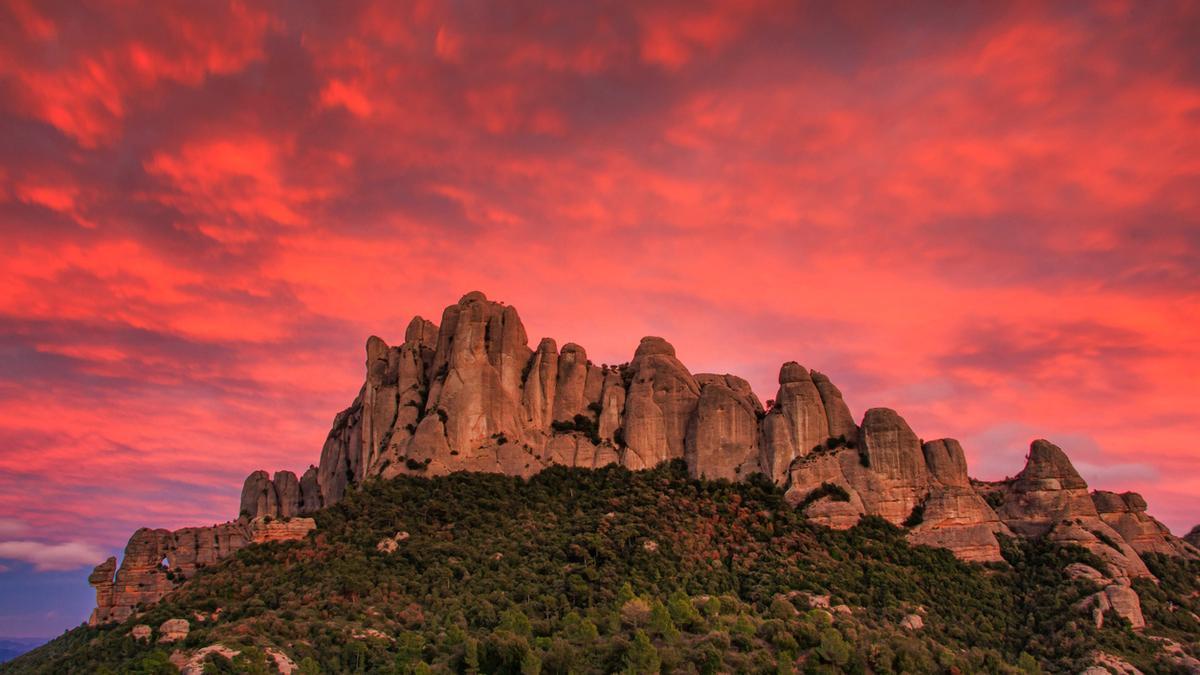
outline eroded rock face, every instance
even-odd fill
[[[265,516],[274,516],[278,514],[278,497],[268,472],[259,470],[251,473],[245,480],[241,495],[240,515],[250,518]]]
[[[909,539],[912,543],[948,548],[962,559],[974,561],[997,561],[1001,559],[997,533],[1009,534],[1009,530],[972,486],[966,472],[965,456],[957,440],[943,439],[923,444],[900,416],[890,409],[869,409],[858,432],[856,447],[822,451],[794,460],[790,470],[790,485],[785,498],[803,508],[811,520],[836,528],[851,528],[862,515],[878,515],[897,525],[910,527]],[[845,493],[845,498],[828,490],[825,485],[836,486]],[[814,495],[828,494],[814,501]]]
[[[1190,558],[1200,557],[1200,552],[1193,546],[1171,534],[1167,527],[1146,513],[1147,504],[1140,494],[1129,492],[1120,494],[1104,491],[1094,491],[1092,495],[1093,501],[1102,520],[1119,533],[1124,540],[1138,553],[1159,553]]]
[[[829,436],[833,438],[844,438],[848,441],[852,442],[856,440],[858,428],[840,390],[830,380],[827,376],[814,370],[810,372],[812,380],[818,391],[827,416]]]
[[[1137,551],[1200,556],[1192,545],[1174,537],[1145,512],[1145,503],[1135,494],[1091,493],[1062,450],[1046,441],[1034,441],[1026,468],[1012,481],[985,484],[969,479],[964,450],[953,438],[923,443],[900,415],[886,408],[871,408],[856,425],[840,390],[826,376],[791,361],[782,365],[774,404],[766,412],[746,381],[733,375],[691,374],[664,338],[644,337],[628,365],[600,367],[590,363],[583,346],[543,338],[533,350],[516,310],[472,291],[444,310],[440,326],[417,316],[408,324],[402,345],[393,347],[377,336],[366,341],[365,381],[350,406],[336,415],[316,464],[303,473],[255,471],[244,481],[238,521],[213,527],[138,531],[118,568],[115,558],[98,566],[90,579],[97,590],[98,607],[92,622],[123,619],[138,602],[155,600],[175,583],[161,567],[165,557],[175,579],[187,577],[201,564],[211,564],[248,543],[303,537],[310,527],[296,517],[338,503],[349,486],[366,478],[442,474],[463,469],[528,476],[554,464],[591,468],[617,463],[632,469],[650,468],[664,461],[684,458],[692,475],[741,481],[759,471],[786,489],[787,499],[815,522],[833,527],[851,527],[864,515],[877,515],[908,529],[912,543],[946,547],[965,560],[1000,560],[997,534],[1050,537],[1053,541],[1083,545],[1106,561],[1103,578],[1125,585],[1131,576],[1149,575]],[[1188,537],[1200,544],[1200,527]]]
[[[779,378],[780,386],[771,409],[764,419],[762,432],[760,464],[766,474],[777,482],[785,482],[790,463],[797,458],[808,454],[818,446],[824,445],[829,438],[829,420],[819,391],[808,370],[795,362],[788,362],[781,367]]]
[[[1097,628],[1103,627],[1105,611],[1113,610],[1119,616],[1129,621],[1131,626],[1135,630],[1141,630],[1145,628],[1146,624],[1141,607],[1140,598],[1134,590],[1126,585],[1116,584],[1111,584],[1086,599],[1079,605],[1080,609],[1091,612],[1093,620]]]
[[[119,568],[116,558],[110,558],[93,570],[88,582],[97,589],[97,606],[88,621],[91,626],[113,621],[123,621],[131,616],[139,605],[152,605],[168,592],[194,574],[198,567],[215,563],[251,543],[303,538],[316,525],[311,518],[281,519],[265,516],[250,520],[244,519],[210,527],[191,527],[174,531],[144,528],[136,531],[127,544]]]
[[[651,468],[664,461],[684,457],[684,443],[688,422],[698,403],[700,393],[699,386],[683,364],[676,358],[674,347],[660,337],[644,337],[641,342],[630,365],[632,377],[624,404],[624,439],[627,445],[623,460],[624,465],[632,469]]]
[[[1017,535],[1032,537],[1045,536],[1055,542],[1083,546],[1107,562],[1114,578],[1126,580],[1130,577],[1151,576],[1143,561],[1121,535],[1100,517],[1086,484],[1061,449],[1048,441],[1039,438],[1032,443],[1025,468],[1016,478],[1002,486],[1000,493],[1003,502],[996,512],[1003,522]]]
[[[762,408],[746,381],[731,375],[697,375],[695,379],[702,389],[695,412],[690,418],[685,440],[685,457],[692,476],[714,479],[722,478],[734,481],[758,469],[758,421]]]
[[[1194,547],[1200,548],[1200,525],[1197,525],[1188,533],[1183,538],[1183,540]]]

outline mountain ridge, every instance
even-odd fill
[[[1200,552],[1146,513],[1146,501],[1134,493],[1090,492],[1063,450],[1043,439],[1033,441],[1024,469],[1013,478],[995,483],[970,479],[962,446],[954,439],[922,440],[895,410],[871,407],[857,424],[839,389],[827,376],[790,361],[780,366],[778,394],[764,407],[745,380],[730,374],[692,374],[663,337],[643,337],[628,364],[595,366],[581,345],[543,338],[533,350],[517,311],[475,290],[444,310],[439,324],[414,316],[399,347],[373,336],[366,341],[366,380],[351,405],[336,415],[317,462],[304,473],[254,471],[244,481],[237,520],[208,528],[138,531],[132,536],[119,567],[114,557],[98,566],[89,579],[97,589],[97,608],[89,622],[121,621],[164,595],[196,571],[252,543],[303,538],[316,524],[305,515],[340,502],[349,485],[406,474],[433,476],[464,470],[528,477],[554,464],[595,469],[612,463],[637,471],[680,458],[694,477],[740,481],[759,473],[785,490],[785,499],[815,523],[844,530],[867,515],[904,527],[910,542],[946,548],[965,561],[1001,562],[999,536],[1044,537],[1054,542],[1080,545],[1104,561],[1101,577],[1121,586],[1151,574],[1140,555],[1159,552],[1195,560]]]

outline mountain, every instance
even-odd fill
[[[34,648],[48,641],[48,638],[14,638],[0,637],[0,663],[3,663],[29,651]]]
[[[1002,562],[963,562],[944,549],[911,545],[908,530],[871,515],[845,531],[819,526],[788,503],[783,489],[760,477],[738,482],[693,479],[683,459],[648,469],[551,467],[529,478],[465,471],[431,478],[407,476],[351,484],[338,502],[313,514],[317,528],[303,539],[246,546],[217,564],[204,567],[162,599],[124,622],[81,627],[9,665],[3,672],[171,672],[171,662],[194,674],[208,661],[210,672],[273,672],[276,663],[305,672],[685,672],[1079,672],[1096,663],[1128,663],[1146,672],[1170,672],[1200,663],[1164,649],[1192,650],[1200,633],[1197,561],[1156,552],[1144,557],[1159,582],[1137,576],[1126,587],[1104,578],[1105,561],[1081,546],[1000,534]]]
[[[1063,450],[1047,440],[1033,440],[1024,468],[1013,479],[987,483],[970,478],[963,448],[955,439],[922,440],[895,410],[872,407],[858,421],[829,377],[790,361],[780,368],[778,393],[764,406],[743,378],[728,374],[692,374],[662,337],[644,337],[628,363],[596,366],[580,345],[543,338],[533,350],[516,310],[474,291],[444,310],[439,325],[416,316],[399,347],[368,339],[365,382],[351,405],[336,416],[319,458],[305,473],[253,471],[243,485],[238,518],[219,526],[134,532],[121,560],[107,559],[88,577],[98,594],[89,627],[67,635],[24,660],[22,668],[65,654],[88,659],[89,653],[130,657],[153,649],[129,636],[160,640],[181,630],[155,623],[160,616],[203,624],[203,631],[181,639],[176,662],[215,644],[251,647],[242,637],[257,634],[279,657],[305,655],[318,665],[333,668],[326,653],[311,654],[299,645],[329,642],[332,650],[380,639],[392,645],[370,662],[395,657],[399,598],[425,618],[409,627],[433,665],[451,665],[450,627],[485,648],[505,609],[540,612],[535,631],[516,631],[532,658],[545,659],[564,617],[612,610],[616,591],[596,575],[624,576],[646,604],[700,604],[703,595],[715,595],[754,628],[751,650],[818,663],[802,645],[769,648],[757,641],[778,596],[810,620],[796,590],[842,598],[850,613],[838,612],[836,626],[809,626],[851,640],[907,621],[931,658],[983,649],[971,658],[1015,660],[1027,657],[1053,670],[1118,655],[1147,667],[1173,660],[1188,668],[1197,637],[1193,591],[1200,552],[1149,515],[1139,494],[1090,491]],[[507,554],[497,543],[495,561],[467,557],[462,541],[494,541],[504,519],[535,512],[540,515],[508,534],[534,548],[516,552],[523,558],[557,562],[527,580],[529,597],[562,595],[565,606],[484,595],[461,596],[456,582],[483,577],[488,585]],[[598,490],[612,503],[592,524],[595,535],[610,516],[632,529],[603,556],[583,556],[589,571],[566,594],[559,577],[579,564],[556,528],[582,508],[564,495],[543,495],[549,484],[574,496]],[[598,642],[669,654],[690,649],[597,613]],[[1072,597],[1070,604],[1021,609],[979,606],[945,588],[959,583],[1008,602]],[[254,597],[278,599],[268,610],[285,624],[304,613],[308,632],[263,627],[226,605],[255,606]],[[418,545],[418,511],[446,530],[428,542],[450,558],[410,557]],[[659,573],[630,568],[630,541],[658,546]],[[873,598],[867,570],[883,564],[905,589]],[[435,568],[447,589],[420,594],[393,576],[425,578]],[[336,570],[309,571],[310,589],[287,571],[318,558]],[[759,525],[742,522],[722,499],[754,504]],[[750,546],[728,539],[747,526],[771,547]],[[633,503],[677,517],[668,520],[628,512]],[[823,587],[810,578],[818,559],[829,566]],[[720,609],[701,628],[727,633]],[[964,635],[935,627],[952,616],[964,624]],[[982,613],[968,617],[946,603],[951,598]],[[205,579],[219,579],[242,594],[233,598]],[[502,501],[488,495],[491,484],[509,486]],[[1081,637],[1088,649],[1065,645],[1065,632]],[[584,670],[613,665],[592,653]],[[367,578],[395,593],[359,588]],[[735,650],[722,642],[712,649],[731,659]],[[1053,648],[1034,643],[1048,635],[1058,636]],[[487,499],[460,505],[481,489]],[[1041,625],[1039,637],[1021,631]],[[332,612],[323,620],[313,604]],[[934,588],[951,595],[927,598]]]

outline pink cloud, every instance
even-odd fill
[[[1027,6],[996,14],[985,7],[947,14],[916,4],[884,21],[854,6],[828,12],[740,3],[525,6],[349,3],[333,16],[227,7],[208,16],[164,6],[139,18],[108,4],[87,10],[9,2],[0,27],[0,204],[0,508],[54,542],[116,548],[134,527],[216,522],[234,514],[240,478],[255,468],[301,470],[316,458],[332,415],[358,391],[366,335],[397,341],[412,314],[437,318],[443,306],[476,287],[519,308],[531,335],[581,342],[596,362],[625,362],[643,334],[665,335],[693,370],[743,373],[769,399],[780,362],[795,359],[832,375],[857,415],[875,404],[897,407],[923,437],[960,436],[981,478],[1017,472],[1031,436],[1060,437],[1099,487],[1138,489],[1175,530],[1188,527],[1198,507],[1195,458],[1199,267],[1200,54],[1186,30],[1198,17],[1189,3],[1131,6],[1122,12]]]

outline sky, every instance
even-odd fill
[[[0,0],[0,636],[49,636],[84,620],[94,598],[83,577],[137,528],[212,524],[235,516],[242,479],[253,469],[301,471],[316,460],[331,421],[361,386],[366,336],[398,343],[413,314],[433,318],[471,289],[517,307],[531,336],[581,343],[595,363],[627,362],[642,335],[667,336],[691,371],[739,373],[771,399],[780,363],[791,359],[831,375],[858,417],[869,407],[895,407],[923,438],[958,437],[978,478],[997,479],[1019,472],[1030,440],[1045,436],[1062,446],[1094,488],[1140,491],[1155,514],[1179,534],[1200,521],[1200,8],[1195,2],[980,3],[614,2],[433,2],[155,3]]]

